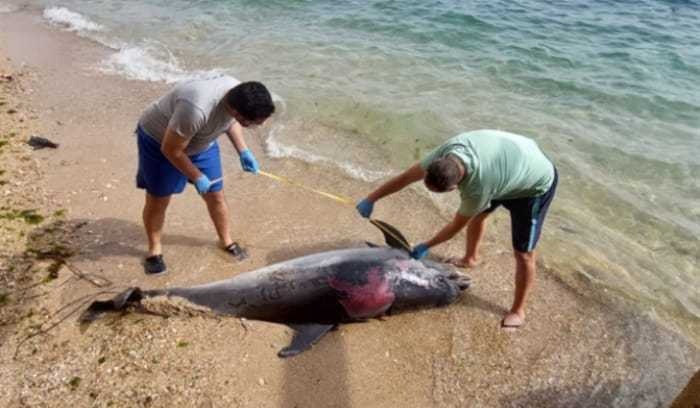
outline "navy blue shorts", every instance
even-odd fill
[[[163,197],[183,192],[188,180],[162,153],[160,143],[145,132],[140,126],[136,128],[139,159],[136,180],[137,187],[145,190],[150,194],[157,197]],[[211,147],[203,152],[189,156],[194,165],[211,180],[223,177],[218,144],[214,142]],[[220,181],[212,185],[211,192],[221,191],[224,183]]]
[[[558,173],[555,167],[554,172],[554,179],[552,184],[548,191],[539,196],[507,200],[493,200],[490,207],[483,212],[489,213],[493,211],[501,205],[510,211],[511,219],[512,245],[515,250],[521,252],[530,252],[534,250],[539,239],[546,215],[551,202],[555,194],[558,181]]]

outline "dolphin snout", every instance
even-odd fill
[[[458,286],[460,290],[464,290],[469,288],[471,284],[471,278],[470,278],[466,275],[457,272],[453,272],[447,277],[452,281]]]

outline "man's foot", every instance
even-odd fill
[[[144,270],[147,275],[159,275],[165,273],[167,269],[166,265],[163,259],[163,256],[159,254],[160,255],[155,255],[145,258],[143,265],[144,265]]]
[[[446,263],[462,268],[472,268],[476,266],[480,263],[476,258],[451,257],[446,260]]]
[[[505,329],[515,329],[519,328],[524,324],[525,320],[525,316],[513,312],[509,312],[503,319],[501,323],[501,327]]]
[[[244,260],[244,259],[248,258],[248,254],[247,250],[241,247],[237,242],[233,242],[233,243],[225,247],[224,248],[225,251],[236,258],[240,261]]]

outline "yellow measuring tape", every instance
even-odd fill
[[[346,205],[353,207],[356,205],[351,198],[319,190],[309,187],[291,179],[263,171],[258,171],[259,174],[278,181],[312,192]],[[368,219],[372,224],[399,242],[409,253],[411,250],[410,245],[403,238],[396,235],[385,227],[379,222],[377,222],[373,219]]]
[[[354,206],[353,200],[347,197],[342,196],[314,189],[306,186],[300,183],[287,178],[262,171],[259,171],[259,174],[275,180],[283,182],[326,197],[347,205]]]

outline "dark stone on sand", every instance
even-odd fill
[[[674,401],[671,408],[700,408],[700,370],[698,370],[690,380],[689,382],[680,394]]]
[[[40,136],[31,136],[27,143],[28,145],[32,146],[35,150],[45,148],[56,148],[60,145],[48,139]]]

